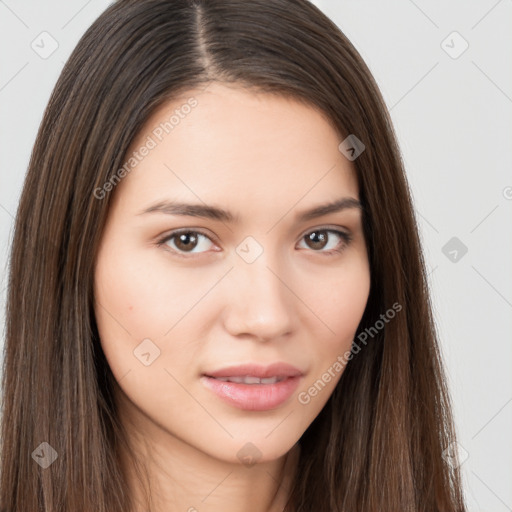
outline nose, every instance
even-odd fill
[[[252,337],[260,341],[269,341],[279,339],[292,331],[296,317],[296,299],[283,272],[274,270],[276,264],[268,265],[269,261],[264,252],[257,260],[249,264],[242,260],[237,262],[226,284],[228,299],[225,310],[225,328],[233,336],[239,337],[246,336]]]

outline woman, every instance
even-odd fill
[[[390,118],[372,75],[353,46],[332,22],[306,0],[119,0],[105,11],[80,40],[55,87],[37,137],[18,210],[11,256],[4,369],[0,500],[2,509],[10,511],[289,511],[465,511],[459,473],[452,449],[455,438],[450,402],[442,369],[414,211]]]

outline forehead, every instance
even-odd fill
[[[303,207],[317,199],[323,202],[345,196],[358,197],[357,179],[354,165],[341,154],[338,148],[342,138],[325,115],[315,108],[291,98],[261,93],[250,92],[243,88],[214,83],[203,89],[192,90],[179,96],[158,109],[145,125],[133,142],[126,156],[126,160],[133,159],[131,170],[118,186],[117,194],[123,193],[123,201],[140,204],[159,199],[191,200],[230,205],[232,210],[242,212],[256,204],[286,206],[290,208],[300,201]]]

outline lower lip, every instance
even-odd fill
[[[289,377],[279,382],[272,384],[245,384],[223,381],[207,376],[202,376],[201,380],[204,385],[215,393],[222,399],[233,406],[243,410],[254,411],[264,411],[274,409],[278,407],[288,400],[299,384],[301,376]]]

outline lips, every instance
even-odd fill
[[[302,373],[299,369],[286,363],[278,362],[265,366],[254,364],[250,364],[228,367],[210,372],[205,372],[205,375],[215,378],[224,378],[243,377],[247,376],[256,377],[260,379],[276,377],[280,378],[300,376]]]
[[[250,411],[262,411],[274,409],[278,407],[288,400],[297,387],[303,374],[297,367],[284,363],[275,363],[267,366],[252,364],[229,367],[203,374],[201,378],[202,383],[224,401],[237,408]]]

